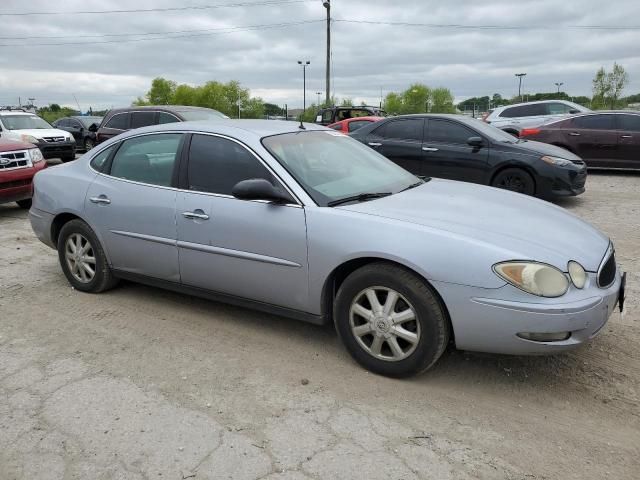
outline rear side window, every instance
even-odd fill
[[[581,129],[588,129],[611,130],[615,129],[615,119],[614,115],[587,115],[589,116],[578,117],[573,119],[573,127]]]
[[[105,128],[117,129],[122,130],[127,130],[127,125],[128,113],[119,113],[110,118],[106,124],[105,123]]]
[[[224,138],[206,135],[193,135],[190,148],[188,168],[188,184],[190,190],[219,194],[230,195],[234,186],[239,182],[243,180],[259,178],[266,179],[275,185],[276,181],[273,176],[261,162],[251,153],[247,149],[235,142]]]
[[[511,118],[525,117],[547,115],[547,109],[545,104],[534,104],[532,105],[525,105],[507,108],[500,115],[500,117]]]
[[[181,142],[182,134],[154,134],[134,138],[124,141],[112,161],[110,175],[116,177],[149,184],[163,186],[171,186],[173,172]]]
[[[91,167],[95,170],[99,172],[104,172],[104,168],[107,160],[109,156],[113,150],[114,146],[111,146],[101,152],[92,159],[90,163]]]
[[[333,117],[333,112],[330,110],[326,110],[322,112],[321,118],[322,122],[328,122],[332,121]]]
[[[339,124],[334,124],[329,126],[329,128],[331,128],[335,130],[341,130],[342,128],[342,124],[341,124],[337,123]]]
[[[175,123],[180,121],[177,117],[169,113],[165,112],[161,112],[160,111],[159,116],[158,124]]]
[[[548,105],[547,103],[548,114],[553,115],[568,114],[573,108],[567,105],[560,103],[549,103]]]
[[[625,115],[619,115],[619,125],[621,130],[630,131],[640,131],[640,115]]]
[[[462,144],[467,145],[468,137],[477,136],[479,135],[472,130],[460,124],[445,120],[433,119],[429,121],[429,132],[428,137],[430,142],[436,142],[452,144]]]
[[[423,134],[423,126],[424,124],[422,119],[408,119],[406,120],[398,120],[392,121],[384,125],[380,128],[376,129],[375,134],[384,138],[399,140],[414,140],[422,142]]]
[[[155,118],[156,112],[150,111],[145,111],[141,112],[131,112],[131,129],[139,128],[153,125],[155,122]]]

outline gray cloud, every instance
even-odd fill
[[[17,97],[35,97],[37,105],[54,102],[74,106],[74,93],[83,109],[125,105],[146,91],[152,78],[161,76],[189,84],[236,79],[265,100],[294,107],[301,104],[301,72],[296,60],[309,59],[307,99],[315,100],[315,92],[324,90],[325,11],[320,0],[294,4],[125,14],[71,15],[74,11],[188,6],[223,3],[211,0],[148,0],[133,2],[122,0],[66,0],[62,2],[4,0],[0,13],[61,10],[68,15],[1,17],[0,62],[0,104],[17,102]],[[614,60],[624,65],[632,79],[626,93],[640,92],[640,30],[591,30],[568,28],[579,25],[633,26],[640,11],[636,0],[618,0],[612,9],[595,0],[498,0],[445,2],[420,0],[389,1],[332,0],[334,19],[441,24],[536,26],[546,28],[506,30],[392,26],[337,22],[333,23],[333,89],[337,96],[378,103],[381,91],[399,90],[416,81],[450,88],[457,99],[497,92],[509,97],[518,91],[514,72],[528,72],[524,85],[527,92],[552,91],[557,80],[565,83],[564,90],[573,95],[589,95],[593,75],[600,66],[610,67]],[[134,37],[80,37],[92,35],[199,30],[291,22],[316,19],[321,22],[270,29],[131,42],[122,41]],[[24,46],[33,43],[71,43],[75,42],[110,42],[81,45]],[[17,39],[26,36],[70,36],[66,38]]]

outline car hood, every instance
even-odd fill
[[[23,150],[27,149],[34,148],[32,144],[27,143],[19,141],[9,139],[5,140],[0,137],[0,153],[9,152],[19,150]]]
[[[58,137],[63,136],[68,137],[70,133],[59,129],[22,129],[20,130],[13,130],[12,132],[18,135],[30,135],[36,138],[41,139],[44,137]]]
[[[553,265],[565,271],[569,260],[576,260],[588,271],[596,272],[609,246],[609,238],[583,220],[550,203],[513,192],[462,182],[434,179],[422,185],[397,194],[366,202],[338,207],[349,211],[412,223],[454,235],[473,239],[475,244],[479,243],[491,248],[500,250],[505,260],[535,260]]]
[[[546,155],[553,156],[570,160],[581,160],[581,158],[573,153],[563,148],[545,143],[528,140],[522,141],[523,142],[506,144],[508,143],[497,144],[503,146],[508,145],[509,150],[514,151],[514,150],[525,154],[540,156]]]

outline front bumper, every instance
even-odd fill
[[[45,159],[56,158],[71,158],[75,156],[76,148],[76,142],[61,142],[49,143],[44,141],[36,144],[42,153]]]
[[[46,168],[46,162],[41,161],[30,167],[18,168],[6,171],[0,171],[0,203],[8,203],[27,199],[32,197],[32,183],[34,175],[39,171]]]
[[[587,178],[587,169],[584,164],[579,168],[556,168],[541,186],[542,194],[549,197],[566,196],[574,196],[579,195],[585,192],[585,186]]]
[[[457,348],[472,351],[509,354],[551,354],[572,349],[594,338],[604,327],[615,307],[620,293],[621,274],[618,270],[614,283],[604,290],[596,286],[596,274],[590,273],[587,285],[581,290],[571,286],[569,292],[560,298],[545,298],[532,296],[508,284],[498,289],[488,289],[437,282],[433,282],[449,310]],[[569,332],[570,336],[566,340],[547,342],[527,340],[517,335],[524,333],[548,333]]]

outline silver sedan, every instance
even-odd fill
[[[76,290],[97,293],[109,289],[123,278],[320,324],[332,322],[349,353],[367,369],[388,376],[405,376],[421,372],[435,363],[450,342],[460,349],[513,354],[557,353],[590,341],[603,327],[616,306],[624,301],[624,276],[616,265],[613,246],[607,236],[560,208],[523,195],[468,183],[417,178],[357,141],[323,127],[276,121],[228,121],[212,123],[179,123],[134,130],[110,140],[74,162],[37,173],[30,220],[35,233],[45,244],[57,249],[62,270]]]

